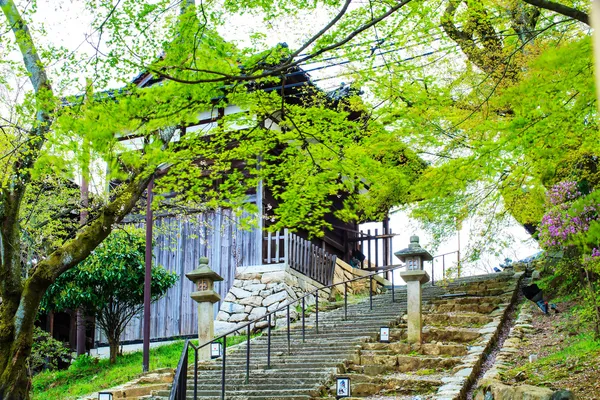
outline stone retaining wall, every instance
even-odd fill
[[[264,316],[323,286],[310,278],[290,268],[285,264],[273,264],[259,266],[239,268],[231,288],[221,305],[216,319],[223,322],[238,325]],[[344,262],[338,259],[334,273],[333,284],[338,283],[362,276],[368,276],[368,272],[353,268]],[[348,284],[348,294],[354,294],[368,290],[369,279],[365,279]],[[332,289],[324,289],[319,292],[319,299],[327,300],[335,297],[336,293],[343,295],[344,285],[339,285]],[[273,325],[285,323],[287,316],[286,310],[281,310],[275,314],[275,320],[271,320]],[[379,277],[375,277],[373,287],[374,292],[379,292],[386,281]],[[290,308],[290,316],[293,321],[299,317],[295,305]],[[306,299],[306,307],[315,305],[315,297],[311,294]],[[267,327],[267,320],[257,322],[253,330]]]
[[[500,381],[500,373],[514,367],[509,361],[514,353],[520,352],[520,348],[521,340],[528,334],[534,333],[536,329],[531,325],[532,319],[532,313],[535,312],[535,307],[532,302],[527,302],[521,306],[517,319],[513,327],[511,328],[508,336],[497,356],[494,365],[483,376],[474,394],[474,400],[495,399],[493,400],[513,399],[550,400],[554,392],[549,389],[525,384],[513,386],[504,384]]]

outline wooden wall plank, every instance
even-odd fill
[[[176,272],[179,276],[178,282],[167,292],[166,296],[154,303],[151,308],[151,339],[166,338],[197,334],[197,304],[189,297],[194,288],[192,283],[184,275],[195,269],[201,256],[209,256],[209,266],[223,277],[224,281],[215,285],[215,289],[224,299],[232,283],[238,266],[256,265],[260,260],[262,251],[257,251],[257,244],[263,237],[256,229],[251,231],[240,229],[239,219],[232,210],[219,210],[221,211],[177,218],[173,217],[157,219],[155,225],[154,263]],[[142,340],[142,327],[141,312],[128,325],[121,339],[128,341]],[[97,337],[102,343],[106,343],[105,337],[98,333]],[[218,311],[219,303],[215,303],[215,310]],[[142,228],[143,224],[136,224]],[[242,217],[249,216],[245,213]]]

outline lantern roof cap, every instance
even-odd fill
[[[429,261],[433,260],[433,256],[426,250],[420,246],[419,241],[419,237],[415,235],[410,237],[410,242],[409,247],[405,248],[394,253],[395,256],[400,259],[403,263],[407,257],[416,256],[420,256],[425,261]]]
[[[221,276],[211,269],[208,265],[208,257],[200,257],[199,264],[198,268],[186,274],[186,277],[192,281],[195,282],[200,279],[209,279],[213,281],[221,281],[225,280]]]

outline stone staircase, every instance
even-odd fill
[[[316,333],[314,314],[306,319],[305,341],[303,342],[300,321],[292,325],[289,355],[286,328],[273,330],[271,334],[271,368],[267,369],[267,338],[266,334],[252,340],[250,346],[250,378],[246,384],[246,343],[228,349],[226,372],[226,399],[281,399],[292,400],[326,398],[334,398],[335,376],[347,376],[351,378],[352,395],[356,397],[408,399],[419,398],[452,398],[443,396],[459,384],[463,386],[467,379],[466,372],[476,356],[483,351],[499,324],[499,320],[514,291],[516,280],[505,273],[461,279],[444,286],[424,285],[423,298],[426,303],[424,317],[424,345],[411,345],[405,342],[406,326],[403,318],[406,310],[406,287],[396,287],[394,303],[390,291],[373,297],[373,310],[368,298],[348,306],[348,318],[344,319],[344,307],[325,312],[319,312],[319,333]],[[198,399],[217,400],[221,398],[221,358],[199,365],[198,378]],[[380,326],[390,326],[390,343],[377,342]],[[188,376],[187,399],[193,399],[193,377]],[[158,391],[153,394],[152,399],[168,399],[169,391]],[[462,296],[464,292],[478,297]]]

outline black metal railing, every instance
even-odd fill
[[[194,399],[197,399],[198,383],[198,350],[222,339],[221,372],[221,399],[225,400],[226,387],[227,349],[226,342],[228,336],[233,335],[245,329],[247,335],[246,342],[246,371],[245,382],[248,383],[250,379],[250,351],[251,327],[260,321],[267,320],[267,369],[271,368],[271,342],[272,320],[277,312],[286,310],[287,320],[287,343],[288,355],[291,355],[291,328],[290,307],[295,304],[301,305],[301,330],[302,342],[306,342],[306,299],[313,295],[315,299],[315,323],[314,327],[317,334],[319,333],[319,292],[330,290],[339,285],[344,285],[344,319],[348,319],[348,296],[349,290],[348,285],[361,280],[369,280],[369,309],[373,310],[373,282],[378,273],[397,270],[406,267],[402,264],[383,267],[378,271],[371,274],[336,283],[321,287],[261,317],[248,322],[216,338],[210,342],[195,346],[188,340],[185,344],[175,375],[169,398],[171,400],[180,400],[186,398],[187,390],[187,369],[190,362],[189,357],[189,347],[194,350]],[[391,273],[392,281],[391,291],[392,297],[392,302],[395,302],[395,291],[393,279],[393,273]]]
[[[435,263],[439,260],[440,256],[442,260],[442,279],[446,279],[446,257],[451,255],[456,254],[457,259],[456,260],[456,264],[459,268],[460,264],[460,250],[454,251],[434,256],[431,265],[431,281],[432,285],[435,285],[435,274],[434,276],[435,268]],[[460,278],[460,269],[458,272]]]
[[[187,392],[187,380],[189,360],[189,349],[191,348],[194,352],[194,399],[196,399],[198,387],[197,383],[198,375],[198,347],[191,343],[189,339],[186,339],[182,353],[174,376],[173,387],[185,388],[185,390],[180,390],[175,392],[171,391],[170,396],[170,400],[186,400]]]

